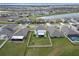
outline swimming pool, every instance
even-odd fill
[[[68,35],[68,39],[69,38],[73,41],[79,41],[79,35],[78,34],[76,35]]]

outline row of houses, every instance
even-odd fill
[[[1,38],[6,36],[6,37],[10,38],[17,29],[17,24],[8,24],[3,27],[0,27],[0,36]]]
[[[61,32],[60,28],[54,25],[55,26],[50,26],[49,25],[48,30],[50,37],[63,37],[64,35],[62,31]]]
[[[66,25],[61,26],[60,24],[60,26],[54,25],[48,26],[46,29],[45,26],[41,25],[37,27],[35,31],[35,33],[37,37],[40,36],[45,36],[47,31],[52,39],[52,37],[64,37],[66,35],[70,35],[79,34],[79,32],[75,31],[73,28],[72,29],[70,25],[66,26],[68,25],[64,26]],[[72,24],[72,26],[73,26],[73,25]]]
[[[11,38],[12,41],[23,41],[24,38],[26,38],[29,31],[29,29],[25,28],[23,29],[22,29],[13,34]]]
[[[22,28],[22,30],[18,24],[7,24],[6,26],[2,27],[0,27],[0,39],[5,40],[5,38],[7,38],[13,41],[21,41],[26,37],[29,30],[27,29],[29,28]]]
[[[77,22],[79,20],[79,19],[78,15],[79,17],[79,13],[71,13],[69,14],[64,14],[56,15],[48,16],[40,17],[36,18],[40,21],[47,22],[60,22],[58,21],[62,22]],[[77,21],[76,21],[76,20],[77,20]]]
[[[45,25],[39,25],[35,28],[34,32],[36,36],[37,37],[41,36],[46,37],[46,33],[50,33],[49,34],[51,38],[54,37],[64,37],[64,35],[68,35],[71,34],[69,35],[73,34],[71,35],[75,34],[79,34],[79,33],[72,29],[70,25],[70,27],[64,25],[59,27],[60,26],[54,25],[53,25],[45,27]],[[20,28],[18,24],[7,24],[6,26],[2,27],[0,27],[0,37],[1,39],[5,39],[5,37],[6,37],[12,41],[23,41],[25,37],[26,39],[27,37],[27,36],[30,30],[28,29],[30,28],[25,27],[27,28]]]
[[[66,26],[63,26],[61,29],[64,34],[66,35],[70,35],[79,34],[78,32],[76,32],[73,28],[72,29],[70,25],[70,27]]]

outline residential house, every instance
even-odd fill
[[[63,37],[64,36],[63,32],[61,32],[60,28],[56,26],[48,26],[48,29],[47,29],[49,33],[50,37]]]
[[[12,41],[23,41],[24,39],[25,37],[26,39],[27,33],[28,35],[29,29],[28,28],[24,28],[24,29],[19,30],[16,32],[15,32],[11,38]]]
[[[70,35],[79,34],[79,33],[75,31],[75,30],[70,27],[66,26],[63,26],[61,29],[62,32],[66,35]]]
[[[35,33],[37,37],[40,36],[46,36],[46,29],[44,25],[38,25],[35,30]]]
[[[19,25],[16,24],[6,24],[5,26],[1,27],[0,28],[0,38],[4,39],[2,38],[7,37],[9,39],[12,37],[13,33],[17,30],[17,26]]]

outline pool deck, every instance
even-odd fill
[[[73,41],[70,37],[69,39],[68,35],[65,35],[66,38],[68,38],[70,42],[75,44],[79,44],[79,41]]]

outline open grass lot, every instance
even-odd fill
[[[29,46],[32,45],[50,45],[50,42],[48,37],[48,33],[47,32],[46,37],[35,37],[37,36],[33,33],[35,32],[31,32],[31,36],[29,44]]]
[[[50,48],[28,48],[26,54],[24,55],[29,56],[31,55],[32,56],[46,56],[50,54],[50,52],[54,49],[52,47]]]
[[[15,22],[8,22],[0,21],[0,24],[15,24]]]
[[[57,55],[70,56],[75,55],[73,56],[78,55],[79,57],[79,52],[78,48],[79,50],[79,45],[75,45],[71,43],[68,39],[64,38],[53,38],[52,40],[54,47],[53,45],[53,49],[49,55]]]
[[[10,42],[12,41],[7,41],[5,45],[0,49],[0,56],[23,56],[25,53],[27,49],[27,45],[26,44],[28,37],[22,42],[20,43]],[[29,34],[28,33],[28,35],[29,35]]]
[[[28,56],[26,55],[39,56],[43,56],[50,55],[50,56],[55,55],[59,55],[63,56],[61,55],[66,56],[70,56],[75,55],[73,56],[77,55],[75,56],[79,55],[79,45],[74,45],[71,43],[70,43],[68,39],[63,37],[64,38],[52,38],[53,47],[49,48],[28,48],[26,44],[27,42],[27,40],[24,41],[26,42],[20,43],[16,43],[10,42],[8,41],[3,48],[0,49],[0,55],[11,55],[9,56],[14,55],[12,56],[16,55],[17,56],[24,55]]]
[[[20,55],[24,55],[25,50],[26,46],[26,44],[24,43],[19,43],[7,42],[4,47],[3,46],[0,50],[0,55],[8,56],[6,55],[13,56],[11,55],[15,56],[18,55],[16,56]]]
[[[67,38],[52,38],[53,47],[49,48],[28,48],[27,51],[26,55],[48,55],[53,56],[51,55],[59,56],[57,55],[66,56],[76,56],[74,55],[79,56],[79,46],[77,45],[73,45],[72,42],[71,44]]]

